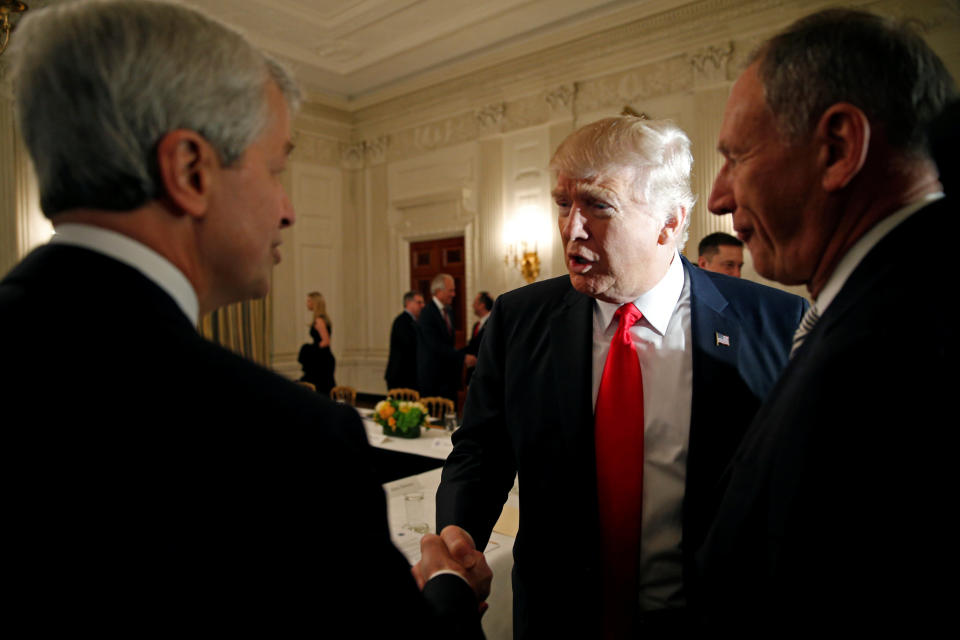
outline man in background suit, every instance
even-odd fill
[[[487,291],[481,291],[474,300],[472,305],[474,313],[478,319],[474,324],[471,331],[471,337],[466,348],[466,353],[476,356],[479,354],[479,349],[483,334],[483,329],[493,307],[494,300]],[[469,367],[466,371],[465,382],[468,386],[474,372],[475,367]]]
[[[368,443],[357,415],[201,338],[194,329],[200,315],[222,305],[267,294],[283,230],[295,217],[279,179],[292,146],[290,122],[300,94],[287,72],[224,26],[180,5],[130,1],[67,4],[30,14],[19,24],[13,76],[21,132],[37,171],[42,208],[56,228],[54,241],[32,252],[0,282],[0,333],[4,357],[0,387],[21,419],[2,433],[7,555],[3,573],[12,590],[7,604],[10,626],[56,632],[86,630],[110,635],[179,634],[187,627],[217,634],[317,632],[335,637],[482,635],[476,610],[490,572],[461,531],[426,537],[417,580],[428,578],[421,596],[406,560],[390,542],[382,488],[373,480]],[[369,616],[370,589],[380,590],[376,616]]]
[[[457,402],[457,394],[462,384],[464,367],[473,367],[477,358],[456,347],[451,305],[456,293],[454,278],[448,274],[440,273],[435,276],[431,283],[432,298],[424,307],[417,325],[418,334],[417,353],[418,380],[422,397],[441,396]]]
[[[765,637],[786,629],[800,637],[830,629],[839,635],[931,637],[953,622],[957,571],[954,511],[956,480],[955,375],[958,358],[955,295],[942,284],[956,269],[951,251],[930,250],[932,237],[957,238],[957,208],[944,199],[923,130],[956,90],[943,64],[923,40],[907,28],[861,11],[831,10],[802,19],[760,47],[732,89],[719,136],[719,149],[726,159],[708,202],[714,214],[733,213],[733,227],[749,247],[758,273],[787,284],[806,284],[815,303],[798,331],[792,359],[756,417],[733,460],[719,512],[698,558],[709,606],[708,629]]]
[[[736,277],[740,277],[743,264],[743,243],[735,237],[723,232],[716,232],[703,237],[698,246],[698,266],[703,269]]]
[[[476,373],[469,390],[463,426],[454,434],[455,447],[446,463],[437,499],[438,524],[460,524],[483,546],[518,472],[521,500],[519,532],[515,543],[514,588],[515,635],[519,638],[630,636],[641,627],[648,638],[683,633],[696,585],[689,581],[693,550],[703,538],[713,509],[713,489],[747,425],[787,360],[790,338],[804,311],[804,300],[775,289],[694,268],[680,256],[694,199],[688,184],[692,159],[687,136],[674,124],[621,116],[592,123],[573,133],[558,147],[550,166],[557,176],[554,193],[569,274],[500,295],[485,329]],[[625,412],[595,425],[595,405],[609,407],[602,380],[621,311],[636,306],[644,317],[628,331],[626,364],[642,369],[642,380],[616,397],[629,411],[642,401],[642,417],[629,421]],[[622,477],[642,479],[642,495],[617,509]],[[619,522],[634,535],[624,540],[609,522]]]
[[[402,388],[419,389],[417,381],[417,320],[424,305],[424,298],[419,292],[409,291],[403,295],[404,310],[395,319],[391,328],[389,357],[385,377],[388,389]]]

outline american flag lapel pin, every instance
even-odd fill
[[[730,338],[726,335],[719,332],[715,332],[716,344],[718,346],[725,346],[730,347]]]

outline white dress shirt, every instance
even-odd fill
[[[639,563],[640,607],[644,611],[685,605],[682,591],[682,554],[680,548],[682,532],[682,515],[692,398],[691,310],[689,285],[678,253],[665,275],[657,285],[633,301],[644,317],[629,330],[640,361],[644,390],[644,450],[642,536]],[[617,327],[614,315],[619,305],[596,300],[594,311],[593,367],[593,401],[595,406],[606,357]]]
[[[145,245],[119,233],[91,225],[73,223],[56,225],[55,234],[49,241],[53,244],[64,244],[82,247],[105,255],[136,269],[170,295],[192,324],[196,327],[199,316],[198,298],[191,284],[184,274],[168,260]],[[97,283],[90,283],[93,287]]]

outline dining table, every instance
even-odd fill
[[[357,410],[363,421],[368,441],[373,448],[373,460],[378,479],[381,484],[430,470],[442,467],[444,461],[452,450],[451,434],[439,425],[422,427],[420,438],[404,438],[394,435],[385,435],[383,427],[372,420],[373,409],[359,408]]]
[[[512,552],[519,519],[519,493],[516,484],[510,493],[483,553],[493,573],[491,591],[487,601],[489,606],[481,621],[484,633],[489,640],[509,640],[513,638],[512,586],[511,577],[513,562]],[[435,505],[436,492],[440,482],[442,470],[438,468],[383,484],[388,504],[388,519],[392,540],[412,565],[420,560],[420,542],[423,534],[413,529],[424,529],[415,525],[425,523],[431,532],[435,533],[436,512]],[[414,497],[417,511],[411,513],[408,505],[410,496]],[[409,523],[408,512],[418,520],[422,523]]]

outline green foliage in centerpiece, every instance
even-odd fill
[[[422,425],[426,422],[428,415],[426,407],[419,402],[403,401],[392,398],[388,398],[376,404],[373,419],[382,426],[384,435],[406,438],[416,438],[420,436]]]

